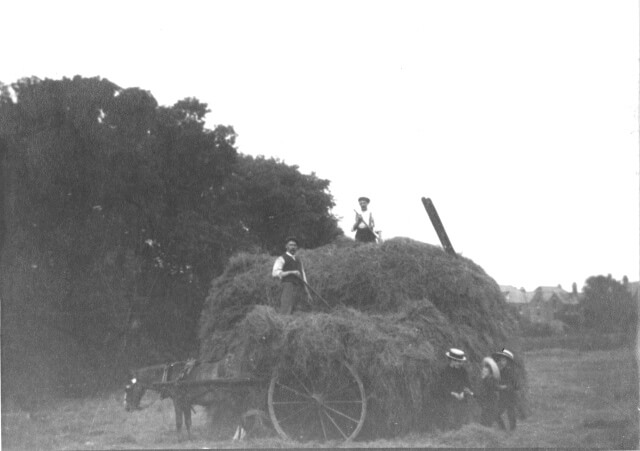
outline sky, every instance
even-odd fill
[[[171,105],[182,98],[195,97],[209,105],[207,126],[232,125],[238,134],[238,152],[273,157],[330,181],[340,225],[349,237],[358,196],[369,196],[376,224],[384,239],[401,236],[439,245],[439,240],[420,201],[423,196],[433,200],[455,250],[478,264],[500,284],[533,290],[538,286],[582,287],[589,276],[610,274],[616,279],[640,280],[639,81],[639,4],[629,0],[450,0],[194,1],[0,1],[1,82],[10,83],[27,76],[58,79],[77,75],[106,78],[124,88],[137,87],[150,91],[161,105]]]

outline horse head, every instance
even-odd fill
[[[124,403],[126,411],[132,411],[140,409],[140,402],[146,391],[146,388],[143,383],[140,382],[134,373],[130,373],[129,377],[129,381],[125,387],[125,392]]]
[[[125,396],[124,403],[127,411],[137,410],[141,409],[141,401],[147,390],[153,390],[159,392],[162,399],[170,395],[165,391],[157,386],[163,383],[176,381],[184,375],[187,362],[181,361],[177,362],[154,365],[136,369],[129,370],[128,382],[125,387]]]

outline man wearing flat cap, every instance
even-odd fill
[[[445,354],[449,363],[440,374],[438,390],[437,394],[442,402],[444,410],[441,420],[441,427],[444,429],[459,429],[466,420],[468,412],[468,400],[473,394],[470,388],[470,384],[467,371],[464,367],[467,360],[464,351],[456,348],[451,348]]]
[[[370,200],[369,198],[363,196],[358,199],[361,212],[355,211],[356,215],[354,224],[351,230],[356,232],[355,239],[359,242],[367,243],[376,241],[377,237],[376,233],[374,232],[375,222],[372,214],[368,207]]]
[[[498,390],[498,404],[500,413],[506,410],[510,430],[516,429],[516,419],[517,397],[518,383],[515,372],[515,365],[513,353],[506,349],[501,350],[503,351],[494,352],[492,356],[498,367],[500,372],[500,378],[497,386]]]
[[[272,276],[281,280],[282,287],[282,291],[280,299],[280,304],[277,311],[282,314],[291,314],[295,309],[298,303],[304,301],[305,296],[309,297],[306,286],[306,276],[302,261],[295,255],[299,246],[297,238],[293,237],[288,237],[285,241],[286,252],[277,258],[274,264],[272,272]]]

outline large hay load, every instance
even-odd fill
[[[468,355],[471,363],[468,369],[472,379],[477,379],[482,358],[503,347],[518,350],[510,338],[514,330],[514,320],[508,314],[503,296],[496,282],[480,267],[467,258],[449,255],[438,247],[404,238],[395,238],[380,245],[347,243],[298,252],[304,262],[309,284],[332,308],[327,307],[317,295],[301,312],[290,315],[278,315],[273,308],[278,304],[281,286],[271,275],[274,256],[241,254],[232,258],[224,274],[214,280],[202,314],[199,334],[202,360],[218,360],[230,352],[239,357],[243,370],[254,377],[267,377],[278,366],[291,366],[302,369],[345,358],[362,378],[369,400],[367,417],[361,436],[389,436],[429,428],[438,412],[438,400],[432,395],[438,374],[446,363],[444,353],[450,347],[462,348]],[[519,359],[519,365],[524,376],[524,363]]]

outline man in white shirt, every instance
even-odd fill
[[[277,258],[274,264],[272,272],[272,277],[280,279],[283,287],[279,307],[277,311],[282,314],[291,314],[295,308],[298,302],[301,302],[305,296],[309,296],[305,286],[306,280],[306,276],[302,262],[299,258],[295,256],[298,249],[298,240],[294,237],[290,237],[286,239],[286,252]]]
[[[377,238],[376,234],[374,232],[375,222],[372,214],[368,207],[370,199],[366,197],[360,197],[358,201],[361,209],[360,213],[356,211],[356,216],[352,231],[356,232],[355,237],[356,241],[365,243],[372,242],[376,242]]]

